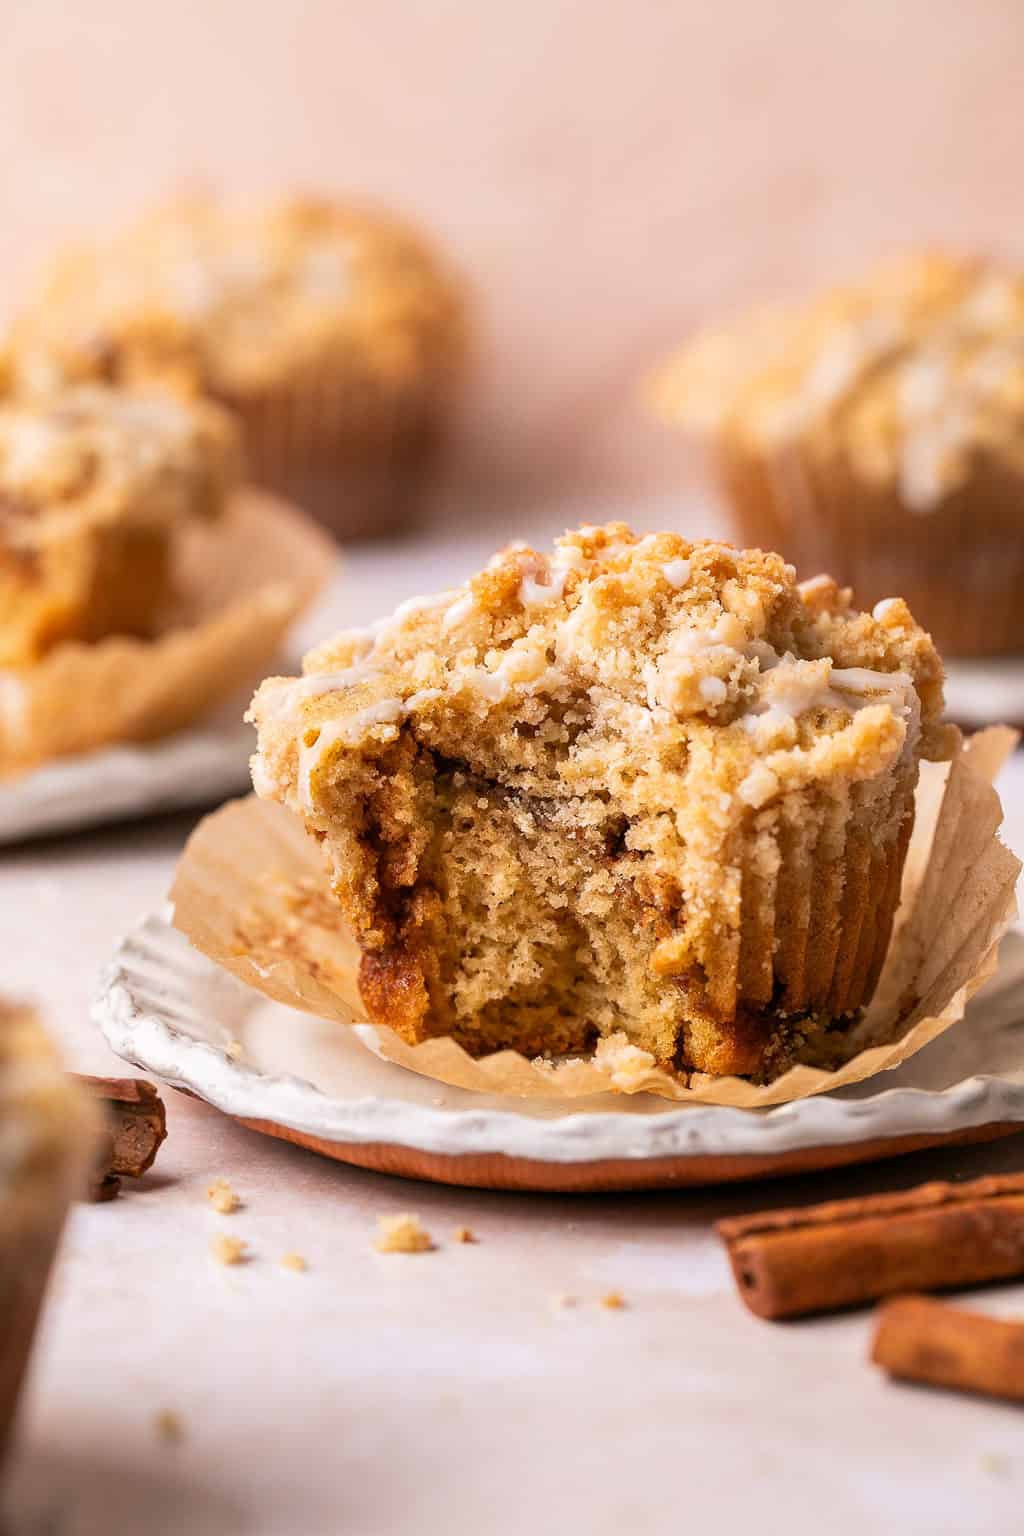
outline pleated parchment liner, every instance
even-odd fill
[[[0,670],[0,779],[24,772],[44,761],[119,742],[155,740],[193,723],[229,695],[260,679],[271,662],[292,622],[316,595],[337,558],[333,544],[311,521],[282,500],[248,489],[239,493],[220,525],[190,534],[179,569],[179,601],[154,639],[115,637],[93,644],[63,643],[31,668]]]
[[[768,1085],[693,1074],[687,1082],[655,1067],[647,1052],[598,1046],[593,1058],[535,1063],[508,1049],[476,1060],[448,1037],[409,1047],[390,1030],[376,1029],[377,1048],[387,1059],[439,1081],[492,1094],[569,1098],[607,1092],[650,1092],[679,1102],[759,1107],[790,1101],[867,1078],[901,1063],[962,1018],[968,1000],[996,968],[998,942],[1016,912],[1014,889],[1021,864],[996,837],[1003,813],[992,779],[1018,738],[1002,726],[978,734],[945,765],[924,764],[894,935],[874,1002],[852,1035],[856,1053],[836,1072],[798,1065]],[[330,892],[318,848],[289,810],[251,797],[227,804],[200,824],[186,847],[171,891],[176,924],[204,954],[268,997],[342,1024],[365,1024],[356,981],[358,951]]]

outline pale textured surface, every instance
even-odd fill
[[[1016,1532],[1024,1467],[1015,1410],[890,1386],[865,1362],[870,1326],[865,1314],[780,1328],[756,1322],[741,1309],[709,1223],[718,1215],[964,1172],[1020,1168],[1018,1141],[861,1172],[723,1192],[605,1198],[521,1197],[414,1186],[333,1165],[235,1128],[202,1106],[169,1094],[169,1138],[145,1187],[113,1204],[76,1211],[43,1337],[7,1496],[17,1536],[138,1536],[140,1499],[146,1499],[148,1536],[325,1536],[581,1530],[592,1536],[677,1530],[684,1505],[689,1529],[737,1531],[749,1520],[800,1536],[828,1529],[851,1536],[896,1523],[910,1536]],[[0,869],[5,989],[37,996],[79,1067],[119,1071],[87,1021],[87,1000],[114,938],[160,901],[190,819],[179,818],[6,851]],[[357,552],[335,612],[357,622],[414,593],[469,574],[488,550],[489,533],[477,547],[411,546],[390,555]],[[376,1217],[415,1211],[441,1251],[413,1256],[375,1254]],[[1005,772],[1010,845],[1024,845],[1024,764]],[[210,1237],[224,1229],[250,1243],[253,1262],[225,1270],[209,1256]],[[205,1191],[215,1176],[227,1177],[245,1205],[228,1217],[210,1212]],[[1024,1308],[1024,1285],[988,1293],[980,1304],[1005,1315]],[[185,1425],[180,1445],[161,1437],[155,1416],[173,1410]],[[597,1303],[610,1290],[622,1291],[628,1308],[613,1313]],[[288,1250],[309,1260],[304,1275],[280,1267]],[[478,1233],[478,1246],[451,1241],[462,1224]],[[580,1297],[579,1306],[555,1310],[557,1295]],[[540,537],[551,518],[522,530]]]

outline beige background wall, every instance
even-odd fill
[[[1024,248],[1020,203],[1024,174],[1024,7],[1020,0],[440,0],[191,0],[157,5],[145,0],[9,0],[0,7],[0,268],[15,284],[59,232],[126,212],[179,177],[200,174],[247,190],[298,182],[361,191],[419,214],[445,237],[475,284],[487,342],[467,424],[462,481],[496,499],[670,485],[679,459],[639,424],[630,396],[647,363],[699,316],[748,295],[850,268],[882,248],[928,236]]]

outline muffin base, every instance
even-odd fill
[[[686,912],[651,898],[636,878],[621,817],[597,828],[585,813],[570,832],[550,825],[566,808],[516,794],[463,771],[435,778],[431,843],[412,887],[381,823],[366,830],[379,849],[377,877],[382,894],[377,923],[385,941],[364,948],[358,980],[370,1021],[390,1027],[410,1044],[449,1035],[472,1056],[512,1049],[527,1057],[588,1053],[599,1038],[622,1033],[666,1070],[770,1080],[798,1061],[831,1066],[843,1060],[851,1025],[871,998],[889,941],[913,815],[916,763],[911,760],[876,780],[788,794],[737,833],[731,866],[721,870],[723,890],[739,888],[738,922],[719,915],[696,954],[688,944],[673,950]]]
[[[832,570],[854,589],[857,602],[868,607],[898,592],[944,653],[968,658],[1024,652],[1024,539],[1020,517],[1024,479],[1005,466],[986,459],[973,464],[968,484],[948,494],[931,512],[913,513],[904,505],[895,486],[865,482],[842,457],[818,460],[795,444],[761,456],[725,440],[715,447],[712,464],[731,511],[739,543],[781,551],[805,577]]]
[[[435,381],[422,389],[396,390],[391,396],[357,377],[332,377],[325,369],[311,370],[290,384],[255,395],[218,396],[241,420],[250,480],[295,502],[341,538],[382,535],[415,523],[424,491],[428,488],[444,442],[449,392]]]

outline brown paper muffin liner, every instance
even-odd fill
[[[315,597],[337,558],[332,544],[310,521],[287,505],[259,492],[243,491],[217,528],[192,530],[184,548],[177,606],[155,639],[114,637],[92,644],[66,642],[29,668],[0,670],[0,781],[56,757],[82,753],[111,743],[153,740],[189,725],[233,693],[262,677],[294,619]]]
[[[763,1010],[775,1005],[791,1018],[824,1013],[832,1019],[855,1013],[871,998],[888,947],[912,818],[914,769],[907,763],[880,780],[839,787],[832,795],[816,789],[792,792],[754,817],[742,857],[740,895],[741,925],[732,945],[720,944],[707,971],[709,990],[735,1011]],[[731,1068],[761,1073],[763,1044],[756,1026],[750,1044],[752,1066]],[[837,1035],[822,1033],[821,1049],[834,1056]],[[798,1022],[796,1046],[807,1059],[811,1053]]]
[[[965,486],[948,494],[932,511],[915,514],[903,504],[896,485],[874,484],[859,476],[841,455],[817,458],[796,442],[772,453],[755,453],[724,435],[711,450],[711,461],[733,519],[738,543],[779,551],[795,564],[802,578],[830,571],[853,589],[859,605],[869,607],[895,593],[905,598],[916,620],[930,632],[943,654],[963,656],[994,655],[1024,651],[1024,543],[1020,515],[1024,484],[1009,466],[977,461]]]
[[[33,1140],[30,1126],[25,1156],[8,1171],[0,1185],[0,1467],[9,1448],[19,1396],[24,1383],[37,1324],[69,1205],[84,1183],[102,1135],[96,1107],[63,1078],[55,1059],[41,1069],[53,1071],[55,1104],[48,1110],[50,1125]],[[12,1113],[32,1114],[31,1104],[22,1109],[15,1102]],[[34,1096],[42,1091],[38,1080],[31,1089]],[[26,1010],[18,1010],[22,1019],[31,1017]]]
[[[248,469],[253,481],[299,505],[343,538],[392,531],[415,521],[419,505],[440,454],[454,383],[445,377],[385,387],[367,380],[356,368],[346,369],[343,361],[332,369],[324,364],[297,374],[289,383],[249,396],[237,395],[224,399],[242,423]]]
[[[947,764],[922,764],[915,825],[903,872],[900,904],[874,1001],[848,1034],[852,1055],[835,1071],[799,1065],[762,1087],[737,1077],[711,1078],[693,1074],[687,1082],[656,1068],[650,1056],[619,1040],[602,1041],[591,1059],[530,1061],[512,1050],[474,1059],[448,1037],[410,1047],[385,1028],[375,1030],[376,1044],[385,1058],[439,1081],[492,1094],[566,1099],[595,1093],[648,1092],[680,1102],[764,1108],[865,1079],[904,1061],[961,1018],[968,1000],[995,969],[998,942],[1016,912],[1014,892],[1020,864],[995,835],[1003,814],[992,780],[1017,737],[1003,727],[977,736]],[[330,892],[319,849],[294,815],[278,805],[249,798],[224,807],[200,824],[186,847],[172,889],[176,924],[203,953],[273,1000],[343,1024],[366,1024],[357,984],[358,948]]]

